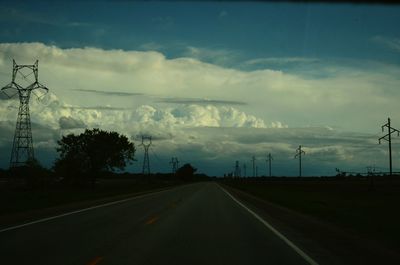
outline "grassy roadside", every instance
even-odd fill
[[[40,212],[46,213],[46,209],[56,208],[63,209],[63,206],[69,205],[66,209],[72,209],[76,206],[84,205],[84,203],[116,197],[123,197],[128,195],[180,185],[183,183],[176,181],[139,181],[127,179],[118,179],[114,180],[106,179],[101,179],[95,188],[62,188],[64,187],[41,189],[9,189],[3,186],[0,190],[0,224],[5,220],[9,219],[14,216],[23,216],[17,220],[25,217],[29,219],[34,216],[41,216]]]
[[[398,206],[400,202],[400,181],[377,181],[374,192],[368,190],[369,182],[360,180],[290,180],[286,181],[278,180],[226,180],[222,183],[230,186],[258,197],[304,214],[309,215],[347,229],[352,230],[365,237],[373,239],[392,246],[399,247],[400,229],[399,225],[400,221],[400,214],[398,210]]]

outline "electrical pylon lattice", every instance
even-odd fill
[[[150,147],[152,143],[152,137],[150,136],[142,136],[142,141],[141,146],[145,147],[144,148],[144,156],[142,172],[143,175],[150,175],[150,163],[149,156],[148,152]]]
[[[21,166],[26,166],[29,162],[34,160],[34,152],[30,118],[29,103],[30,97],[34,90],[43,89],[47,93],[49,89],[38,82],[38,60],[32,65],[19,65],[13,60],[12,82],[1,89],[10,99],[15,95],[18,94],[20,103],[17,118],[15,133],[14,135],[13,144],[10,161],[10,168],[13,168]],[[25,86],[17,83],[17,77],[19,77],[29,84]],[[27,77],[33,74],[35,80],[31,83]],[[15,93],[11,95],[6,92],[9,91],[14,91]]]
[[[177,157],[172,157],[170,163],[172,166],[172,174],[176,174],[177,171],[179,166],[179,162]]]

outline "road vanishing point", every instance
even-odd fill
[[[142,265],[162,264],[181,265],[210,264],[264,264],[300,265],[305,264],[318,265],[315,261],[267,222],[234,197],[217,183],[207,182],[180,186],[165,190],[55,216],[26,224],[0,230],[0,264],[104,265],[108,264],[117,265],[133,264]]]

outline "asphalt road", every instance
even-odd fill
[[[17,228],[0,232],[0,264],[45,264],[98,265],[113,264],[117,265],[134,264],[169,264],[173,265],[216,264],[293,264],[297,265],[310,264],[286,242],[221,189],[216,183],[198,183],[179,187],[165,191],[106,206],[75,213]]]

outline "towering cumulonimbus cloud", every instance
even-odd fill
[[[40,78],[52,91],[45,100],[37,101],[34,94],[31,103],[31,116],[34,132],[33,139],[39,155],[44,150],[54,150],[57,141],[63,134],[80,132],[86,128],[96,127],[125,134],[135,141],[140,134],[150,134],[154,136],[159,156],[168,158],[171,153],[176,153],[204,164],[204,168],[218,160],[227,167],[231,160],[239,159],[245,161],[253,155],[261,157],[273,151],[283,173],[286,167],[283,161],[290,164],[294,149],[300,144],[304,145],[307,159],[322,172],[327,172],[337,165],[376,163],[374,155],[369,153],[355,154],[367,149],[382,153],[382,146],[376,146],[373,138],[362,134],[342,133],[355,130],[379,133],[382,116],[391,115],[396,122],[397,100],[400,96],[397,65],[380,65],[381,67],[354,67],[350,65],[330,64],[319,58],[266,58],[237,65],[258,65],[257,70],[229,67],[203,62],[198,50],[193,58],[189,53],[184,57],[168,58],[160,52],[144,51],[107,50],[98,48],[62,48],[41,43],[0,43],[0,84],[9,84],[13,57],[19,63],[30,63],[39,58]],[[6,161],[12,139],[18,105],[18,100],[0,98],[0,125],[3,129],[0,138],[2,161]],[[269,69],[259,67],[270,62],[283,64],[298,63],[319,65],[303,73]]]

